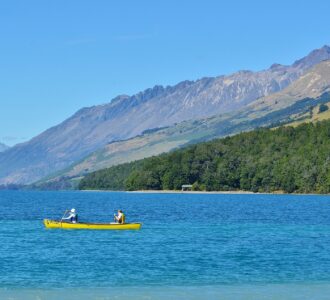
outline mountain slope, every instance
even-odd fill
[[[2,152],[10,148],[9,147],[9,146],[6,145],[2,143],[0,143],[0,152]]]
[[[326,102],[330,108],[330,61],[324,61],[313,68],[284,90],[269,96],[261,98],[253,102],[242,110],[232,113],[224,114],[205,119],[183,122],[171,127],[155,130],[128,140],[114,142],[91,154],[81,161],[46,180],[46,186],[48,180],[49,186],[75,178],[97,170],[159,154],[190,144],[253,129],[262,126],[270,126],[277,123],[284,123],[318,121],[330,118],[330,111],[319,112],[319,105]]]
[[[296,80],[314,64],[330,57],[330,47],[326,46],[314,51],[304,58],[296,62],[291,66],[273,65],[270,69],[258,72],[241,71],[231,75],[212,78],[205,78],[195,81],[185,81],[171,87],[157,86],[132,96],[119,96],[107,104],[82,109],[62,123],[44,132],[30,141],[16,146],[0,155],[0,184],[15,183],[30,183],[55,171],[65,168],[112,141],[130,138],[140,134],[146,129],[151,128],[169,126],[187,120],[208,117],[217,114],[234,111],[250,103],[259,97],[266,96],[283,89]]]

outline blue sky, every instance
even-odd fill
[[[59,123],[82,107],[101,104],[109,101],[118,94],[133,94],[156,84],[171,85],[183,80],[231,73],[241,69],[259,70],[267,68],[273,63],[289,64],[314,49],[330,43],[330,24],[329,19],[330,1],[281,1],[213,1],[131,0],[105,1],[97,0],[33,1],[0,0],[0,141],[12,145],[29,139],[46,129]]]

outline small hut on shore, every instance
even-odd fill
[[[192,185],[186,184],[184,185],[182,185],[182,192],[187,191],[191,191],[192,189]]]

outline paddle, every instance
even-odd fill
[[[62,217],[60,223],[62,228],[62,223],[63,219],[67,213],[68,211],[69,210],[65,210],[64,215]]]

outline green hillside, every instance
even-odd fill
[[[180,190],[182,184],[192,184],[195,190],[219,191],[230,190],[243,190],[257,192],[266,192],[283,191],[289,193],[297,192],[302,193],[330,193],[330,120],[315,123],[303,124],[296,127],[281,127],[275,130],[267,129],[261,129],[199,144],[158,156],[116,166],[89,174],[80,182],[79,189],[140,190]]]

